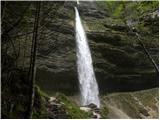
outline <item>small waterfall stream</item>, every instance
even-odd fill
[[[81,102],[82,105],[90,105],[88,104],[93,103],[99,107],[100,107],[99,94],[99,92],[97,82],[95,76],[94,69],[93,71],[92,59],[88,43],[86,35],[83,27],[82,24],[79,14],[78,10],[75,6],[75,18],[76,24],[75,22],[76,41],[77,51],[76,49],[77,57],[77,62],[78,76],[80,85],[81,97],[82,97]]]

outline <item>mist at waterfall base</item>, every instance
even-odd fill
[[[80,86],[81,98],[81,103],[83,106],[88,105],[92,103],[96,105],[98,106],[96,107],[100,107],[99,92],[98,86],[97,83],[95,76],[94,69],[93,71],[92,59],[88,43],[86,35],[83,27],[82,24],[79,14],[78,10],[75,6],[75,23],[76,40],[76,44],[77,50],[76,48],[77,59],[77,63],[78,77]]]

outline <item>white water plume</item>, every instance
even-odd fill
[[[76,49],[77,55],[77,63],[78,75],[80,86],[80,88],[82,100],[81,99],[82,105],[88,105],[92,103],[96,105],[98,106],[96,107],[100,107],[99,94],[99,92],[97,82],[95,76],[94,69],[93,71],[92,59],[88,43],[86,35],[80,18],[79,13],[76,7],[75,8],[75,16],[76,24],[75,22],[76,37],[76,41],[77,51]]]

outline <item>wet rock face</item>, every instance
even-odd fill
[[[80,2],[78,9],[85,28],[89,28],[86,31],[92,55],[94,68],[95,70],[97,80],[99,85],[100,93],[104,93],[118,91],[130,91],[150,88],[158,86],[158,78],[154,68],[152,64],[144,53],[143,49],[138,42],[136,36],[128,32],[128,27],[124,23],[120,22],[114,18],[108,16],[106,11],[103,9],[98,7],[95,2]],[[51,93],[60,92],[73,95],[79,92],[77,71],[76,66],[76,48],[74,32],[74,10],[75,2],[67,2],[60,12],[56,21],[52,19],[47,26],[50,26],[43,31],[51,34],[48,36],[44,36],[45,39],[43,39],[39,42],[37,66],[37,82],[41,88]],[[158,36],[156,32],[152,34],[141,34],[141,38],[155,61],[158,65]],[[156,16],[150,18],[148,13],[148,17],[142,17],[140,21],[145,21],[147,27],[157,30],[158,26],[155,25],[158,20]],[[61,15],[64,11],[68,17],[65,17]],[[149,23],[156,23],[154,24],[149,25]]]
[[[53,90],[53,93],[62,91],[64,93],[68,94],[72,94],[73,90],[76,94],[78,90],[78,82],[76,70],[76,56],[75,51],[74,30],[74,22],[73,24],[74,19],[74,15],[73,10],[74,2],[66,2],[61,8],[57,10],[56,19],[55,18],[50,20],[50,19],[45,21],[48,23],[46,28],[44,28],[42,36],[45,39],[40,39],[38,47],[37,60],[37,77],[36,75],[37,82],[43,90],[45,90],[51,94]],[[71,8],[72,5],[72,10]]]
[[[94,2],[95,1],[89,1],[91,2],[86,1],[84,2],[80,2],[79,6],[78,4],[78,9],[80,13],[80,15],[85,17],[88,18],[88,17],[94,19],[98,19],[96,18],[101,19],[105,17],[108,16],[107,14],[103,9],[99,10],[97,6]]]
[[[153,34],[159,32],[159,29],[157,27],[159,24],[158,20],[159,22],[159,15],[158,10],[156,10],[148,14],[143,16],[140,18],[141,22],[144,22],[144,26],[148,26],[152,32]]]
[[[122,91],[131,91],[145,89],[154,87],[158,86],[158,77],[156,72],[152,64],[149,60],[144,51],[142,47],[139,43],[135,35],[130,33],[128,26],[121,22],[115,20],[116,18],[105,16],[106,19],[95,18],[97,19],[95,20],[91,17],[87,17],[87,20],[85,20],[85,25],[88,26],[88,30],[87,34],[89,41],[91,49],[96,76],[99,84],[99,88],[101,93],[109,92]],[[158,52],[154,52],[153,47],[158,48],[158,37],[149,38],[153,35],[151,34],[145,35],[140,33],[142,40],[146,46],[147,49],[156,62],[158,57]],[[152,18],[150,21],[151,24],[154,23],[156,24],[157,19],[156,15],[154,15],[149,13],[147,16],[142,19],[147,22],[147,19]],[[86,11],[82,11],[82,18]],[[155,25],[152,25],[147,27],[150,28]],[[154,39],[153,42],[148,39]],[[154,33],[155,36],[159,34]],[[136,21],[134,24],[138,24]],[[94,4],[93,2],[89,4]],[[103,25],[100,27],[98,26]],[[92,6],[94,5],[89,5]],[[85,19],[85,15],[84,18]]]

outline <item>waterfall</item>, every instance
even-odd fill
[[[99,107],[100,107],[99,94],[99,92],[97,82],[95,76],[95,74],[93,68],[91,55],[87,39],[84,29],[82,25],[82,23],[77,9],[75,6],[75,19],[76,23],[75,24],[76,40],[76,44],[77,50],[76,48],[77,59],[77,63],[78,75],[80,88],[81,96],[81,101],[82,105],[90,105],[88,104],[93,103]]]

